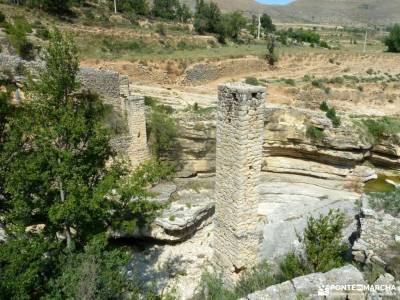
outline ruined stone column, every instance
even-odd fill
[[[233,283],[239,276],[242,271],[257,264],[259,260],[259,247],[261,240],[261,232],[258,226],[257,208],[259,201],[259,196],[257,188],[262,166],[262,154],[264,119],[264,104],[266,92],[264,88],[237,83],[231,83],[219,86],[219,97],[217,119],[216,179],[216,185],[215,198],[216,204],[214,242],[214,263],[224,276],[226,283]]]
[[[150,158],[150,153],[147,144],[146,122],[144,97],[130,95],[126,98],[124,98],[125,105],[124,106],[128,125],[129,135],[131,138],[129,149],[127,154],[131,161],[133,166],[136,166]]]

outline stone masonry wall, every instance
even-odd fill
[[[130,96],[129,87],[129,78],[111,70],[107,70],[83,67],[79,70],[78,77],[82,89],[86,89],[94,92],[100,95],[106,104],[112,105],[113,109],[124,118],[128,128],[128,132],[112,138],[111,143],[112,147],[119,153],[126,154],[130,159],[133,165],[135,166],[150,158],[147,142],[144,97]],[[44,67],[43,61],[26,61],[15,55],[0,54],[0,69],[7,69],[14,72],[19,65],[23,65],[27,69],[35,74],[39,69]]]
[[[131,95],[124,99],[125,104],[125,108],[127,119],[129,131],[129,136],[133,138],[127,151],[127,154],[131,161],[134,166],[150,158],[150,153],[147,144],[146,124],[145,113],[145,108],[144,97],[140,96],[133,96]]]
[[[228,284],[233,282],[238,278],[241,271],[257,264],[259,257],[259,250],[261,235],[258,226],[257,210],[259,199],[257,187],[261,172],[264,118],[265,88],[257,87],[236,83],[219,86],[219,99],[217,117],[216,181],[215,199],[216,203],[214,246],[215,255],[214,260],[217,267],[224,275]]]

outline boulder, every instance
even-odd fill
[[[358,289],[354,290],[350,288],[343,291],[338,290],[335,286],[343,285],[347,286],[358,285],[365,285],[366,283],[361,272],[351,264],[343,267],[332,270],[326,273],[314,273],[292,279],[283,283],[271,286],[262,291],[258,291],[248,295],[242,299],[253,300],[265,300],[269,299],[278,300],[286,300],[297,299],[298,296],[302,299],[324,299],[323,295],[327,297],[326,299],[365,299],[366,296],[364,292]]]

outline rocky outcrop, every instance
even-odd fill
[[[211,217],[214,213],[214,203],[212,200],[212,194],[211,190],[199,187],[195,189],[184,187],[178,190],[177,186],[173,183],[162,183],[150,189],[153,194],[149,201],[157,202],[167,206],[155,220],[150,224],[131,232],[112,231],[110,234],[113,238],[124,238],[147,239],[151,239],[159,241],[172,243],[181,242],[189,238],[196,232],[211,222]]]
[[[359,239],[356,240],[352,248],[352,253],[355,261],[368,264],[377,264],[382,267],[386,267],[390,263],[391,255],[387,255],[387,250],[400,240],[399,231],[400,233],[400,219],[393,216],[382,211],[376,211],[370,207],[368,197],[364,194],[361,201],[362,205],[360,211],[360,228]]]
[[[366,284],[362,274],[358,269],[351,265],[348,265],[341,268],[334,269],[326,273],[315,273],[295,278],[289,281],[284,282],[280,284],[271,286],[264,290],[255,292],[239,300],[264,300],[268,299],[281,300],[304,299],[324,299],[324,295],[330,299],[366,299],[366,294],[361,290],[353,290],[350,288],[344,291],[338,291],[331,287],[342,285],[350,286],[355,285],[357,286]]]
[[[371,169],[363,166],[364,162],[369,160],[378,166],[393,168],[400,168],[400,145],[395,138],[373,147],[367,132],[345,115],[341,116],[342,124],[336,129],[323,112],[287,107],[273,106],[269,105],[265,112],[264,147],[264,162],[263,171],[267,172],[296,174],[313,177],[346,181],[350,184],[356,182],[363,182],[374,178],[375,174]],[[180,126],[178,142],[178,149],[183,168],[179,176],[185,177],[194,176],[200,173],[215,173],[215,114],[183,113],[177,116]],[[316,128],[322,132],[322,136],[318,138],[313,137],[307,132],[311,128]]]
[[[179,124],[178,143],[177,148],[172,152],[179,156],[178,158],[182,164],[182,169],[178,173],[177,177],[190,177],[200,174],[215,173],[215,159],[216,139],[215,116],[214,112],[205,115],[193,113],[184,113],[178,116],[177,120]]]

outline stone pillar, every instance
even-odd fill
[[[123,98],[125,103],[124,106],[126,114],[129,133],[131,139],[129,148],[127,152],[128,156],[131,161],[133,166],[136,166],[150,158],[150,153],[147,144],[146,124],[145,109],[144,97],[138,96],[129,95],[127,98]]]
[[[224,276],[228,284],[235,282],[239,277],[241,272],[257,264],[259,260],[259,247],[262,236],[258,221],[257,208],[259,201],[259,196],[257,187],[259,182],[262,164],[262,154],[264,119],[264,104],[266,92],[265,88],[236,83],[231,83],[219,86],[219,97],[217,119],[216,174],[216,188],[215,192],[216,210],[214,222],[215,226],[214,239],[214,262],[217,268]]]

